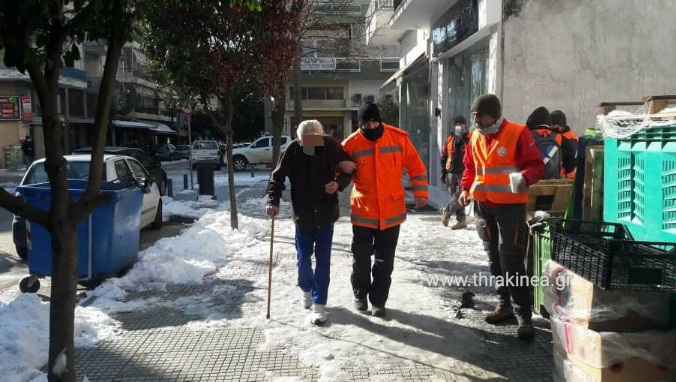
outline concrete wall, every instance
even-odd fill
[[[379,102],[380,97],[380,93],[379,89],[384,81],[379,79],[380,80],[350,80],[348,85],[348,89],[346,92],[346,98],[351,99],[353,94],[357,93],[361,93],[364,101],[367,95],[374,95],[376,103]]]
[[[598,103],[606,101],[633,101],[649,95],[676,94],[676,12],[672,0],[513,0],[510,4],[510,15],[504,24],[504,91],[502,95],[505,116],[522,123],[534,108],[543,105],[550,109],[561,109],[567,114],[569,123],[577,133],[594,124]]]

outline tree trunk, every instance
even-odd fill
[[[294,64],[293,72],[294,102],[294,126],[290,129],[290,133],[291,137],[296,138],[296,128],[302,120],[302,94],[300,81],[301,73],[301,59],[300,54],[297,54],[295,63]]]
[[[227,116],[227,127],[226,125],[227,139],[226,148],[228,176],[228,184],[231,212],[231,229],[238,229],[237,205],[234,178],[234,174],[233,157],[232,153],[233,149],[233,137],[234,135],[232,123],[233,117],[233,96],[232,91],[229,91],[227,95],[226,104],[225,104]]]
[[[284,127],[284,123],[286,107],[286,92],[285,85],[286,81],[281,81],[281,84],[278,89],[277,94],[275,94],[275,104],[272,113],[273,137],[273,167],[277,164],[281,151],[281,137]]]
[[[74,310],[76,302],[77,274],[77,251],[78,245],[76,229],[65,216],[55,220],[54,227],[51,231],[52,239],[52,283],[50,311],[50,326],[48,376],[48,381],[62,381],[75,382],[74,345],[73,341],[74,333]]]

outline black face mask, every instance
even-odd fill
[[[383,123],[379,124],[377,128],[373,129],[365,129],[360,127],[360,130],[364,137],[369,140],[374,141],[380,138],[384,133],[384,128],[382,124]]]

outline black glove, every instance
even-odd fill
[[[442,184],[446,184],[447,182],[447,171],[443,170],[442,171],[441,180]]]

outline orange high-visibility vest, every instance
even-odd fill
[[[475,165],[475,179],[470,191],[471,196],[478,201],[488,201],[501,204],[520,204],[528,202],[528,192],[512,193],[510,186],[509,174],[521,171],[517,166],[516,150],[520,135],[526,127],[512,122],[506,121],[497,136],[489,145],[485,137],[481,134],[473,134],[470,141],[471,148]]]
[[[350,198],[352,224],[382,230],[401,224],[405,221],[407,212],[402,181],[403,172],[406,167],[409,176],[414,197],[420,197],[429,198],[428,190],[427,171],[420,157],[405,131],[383,123],[384,129],[383,136],[375,141],[371,141],[366,138],[358,131],[351,134],[343,143],[344,148],[352,157],[357,164],[357,168],[352,178],[354,185]]]
[[[454,135],[450,135],[447,140],[446,145],[447,161],[446,159],[445,168],[446,170],[450,170],[452,166],[452,157],[454,150]]]

